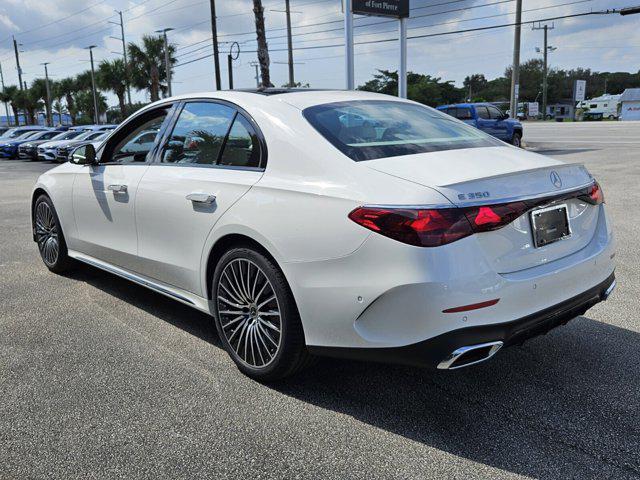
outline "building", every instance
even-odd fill
[[[620,119],[624,121],[635,120],[640,120],[640,88],[632,88],[630,89],[626,89],[622,94],[620,98]]]
[[[574,119],[575,107],[573,102],[568,101],[566,102],[561,102],[547,105],[547,110],[546,114],[547,118],[564,119]]]

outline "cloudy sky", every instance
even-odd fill
[[[49,73],[55,80],[89,69],[88,53],[84,47],[95,43],[95,61],[118,57],[121,51],[120,30],[114,10],[123,10],[126,41],[138,41],[142,35],[167,27],[175,28],[168,36],[177,45],[179,62],[174,75],[174,94],[213,89],[213,71],[209,0],[58,0],[47,2],[40,0],[2,0],[0,7],[0,59],[6,84],[17,84],[17,73],[13,50],[12,35],[18,40],[24,79],[29,82],[43,74],[42,62],[50,62]],[[598,71],[638,71],[640,67],[640,16],[606,15],[555,20],[555,29],[549,32],[550,44],[559,47],[550,57],[550,65],[565,68],[582,66]],[[408,44],[409,70],[441,77],[459,84],[469,73],[482,73],[489,78],[499,76],[512,59],[513,27],[412,39]],[[319,88],[344,87],[344,61],[342,44],[341,0],[291,0],[296,80]],[[411,18],[408,22],[409,36],[424,35],[514,22],[515,0],[411,0]],[[216,0],[219,37],[221,42],[223,87],[227,87],[226,55],[231,42],[238,41],[242,52],[234,63],[235,87],[255,86],[255,70],[250,64],[256,60],[252,0]],[[397,22],[380,18],[356,18],[356,83],[361,84],[370,78],[376,68],[396,70],[397,66]],[[543,19],[576,13],[610,9],[640,4],[640,0],[523,0],[523,21]],[[278,86],[287,82],[284,0],[263,0],[272,65],[272,81]],[[524,25],[522,41],[522,60],[536,57],[535,47],[542,44],[542,33]],[[144,93],[136,93],[136,99],[144,100]]]

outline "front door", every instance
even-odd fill
[[[160,150],[155,163],[150,166],[139,186],[136,210],[139,242],[139,255],[144,275],[202,296],[206,295],[200,282],[205,243],[216,221],[259,180],[263,173],[263,147],[253,124],[232,106],[209,101],[193,101],[185,104],[170,135]]]
[[[76,175],[73,188],[73,208],[78,228],[75,245],[79,251],[109,263],[131,270],[136,270],[138,245],[135,218],[135,205],[139,184],[149,167],[148,158],[154,142],[147,142],[144,149],[140,148],[140,143],[134,143],[143,132],[157,136],[163,122],[167,116],[169,106],[136,117],[119,129],[99,153],[100,162],[96,165],[84,166]]]
[[[512,139],[509,138],[509,126],[503,113],[496,107],[488,105],[490,106],[487,106],[491,120],[495,120],[493,135],[502,140],[508,141]]]

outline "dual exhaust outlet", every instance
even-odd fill
[[[437,368],[443,370],[451,370],[465,367],[479,363],[489,359],[499,351],[504,345],[504,341],[493,341],[474,345],[464,346],[455,350],[439,363]],[[600,294],[600,300],[607,300],[613,292],[616,286],[616,281],[614,280],[605,291]]]

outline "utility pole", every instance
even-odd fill
[[[23,90],[22,71],[20,65],[19,59],[18,44],[15,38],[16,37],[13,37],[13,41],[15,56],[18,75],[20,89]]]
[[[215,78],[216,90],[221,90],[221,79],[220,70],[219,53],[219,49],[217,35],[217,24],[216,15],[215,0],[210,0],[211,20],[212,35],[213,47],[214,61],[215,73]]]
[[[259,66],[258,62],[252,61],[251,63],[250,61],[250,66],[252,66],[255,68],[255,72],[256,88],[259,88],[260,84],[259,67]]]
[[[294,66],[293,53],[292,36],[291,21],[290,0],[285,0],[286,18],[287,32],[288,54],[288,63],[289,83],[289,87],[294,87],[295,83],[294,76]]]
[[[11,124],[11,120],[9,114],[8,106],[7,102],[4,102],[5,111],[7,120],[7,125],[10,126]],[[2,88],[3,93],[5,89],[2,67],[0,63],[0,84]]]
[[[127,101],[129,106],[131,106],[130,79],[130,74],[128,66],[127,54],[123,20],[122,11],[116,10],[114,11],[118,13],[120,21],[118,22],[108,22],[120,26],[121,33],[121,37],[110,37],[116,39],[121,40],[122,44],[124,66],[125,70],[125,83],[127,95]]]
[[[94,120],[95,124],[99,124],[99,117],[97,96],[95,80],[94,61],[92,50],[94,48],[96,48],[96,45],[92,45],[84,48],[89,50],[90,54],[91,70],[91,75],[92,87],[94,110]]]
[[[47,122],[47,126],[52,127],[53,125],[51,97],[50,87],[47,66],[49,62],[45,62],[41,64],[44,66],[45,74],[46,98],[46,106]]]
[[[163,37],[164,47],[165,67],[166,75],[168,90],[168,96],[170,97],[172,96],[171,73],[170,57],[169,52],[167,36],[167,32],[175,29],[172,28],[165,28],[161,30],[156,30],[156,33],[162,33]]]
[[[353,35],[353,23],[352,0],[344,0],[344,23],[345,45],[345,60],[346,82],[346,90],[354,90],[354,44]]]
[[[519,94],[519,72],[520,54],[521,30],[522,0],[517,0],[516,7],[516,20],[514,40],[514,44],[513,59],[511,80],[510,103],[510,115],[512,118],[516,118],[517,114]]]
[[[547,118],[546,117],[547,103],[548,81],[548,52],[557,49],[554,47],[548,46],[548,30],[555,28],[554,24],[550,27],[546,24],[543,26],[533,26],[531,30],[543,30],[544,34],[543,61],[543,106],[542,110],[543,114],[543,119]]]

